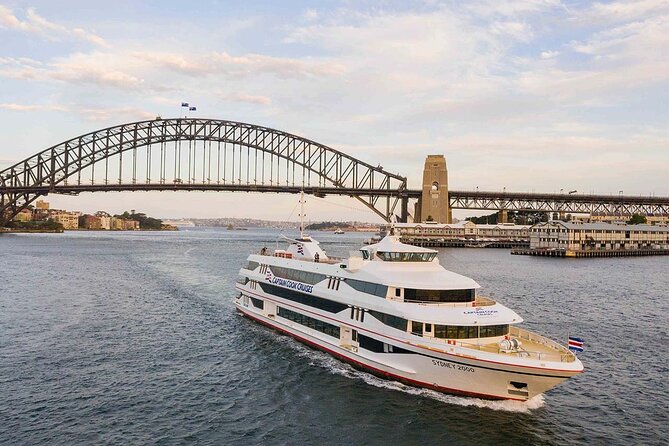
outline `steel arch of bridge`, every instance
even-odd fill
[[[269,128],[235,121],[189,118],[157,119],[124,124],[88,133],[53,146],[0,172],[0,226],[10,220],[39,197],[51,193],[76,194],[87,191],[164,190],[204,190],[275,192],[296,192],[300,190],[322,196],[329,194],[348,195],[357,199],[387,221],[394,215],[398,202],[402,202],[402,213],[406,217],[406,178],[371,165],[332,148],[299,136]]]

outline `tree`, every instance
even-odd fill
[[[647,220],[646,216],[638,214],[633,214],[631,218],[627,223],[632,225],[641,224],[646,224]]]

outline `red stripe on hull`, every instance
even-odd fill
[[[416,387],[426,388],[440,392],[449,394],[480,398],[492,400],[503,400],[526,401],[525,399],[510,398],[464,391],[453,389],[415,380],[390,373],[358,361],[345,355],[330,349],[286,330],[278,326],[253,316],[239,309],[241,314],[257,322],[286,334],[316,349],[324,351],[348,363],[357,368],[365,371],[382,378],[396,381]]]

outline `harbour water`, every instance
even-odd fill
[[[445,395],[375,378],[236,315],[232,301],[237,273],[250,251],[275,246],[278,233],[268,230],[228,231],[224,229],[190,228],[177,232],[68,232],[64,234],[1,234],[0,240],[0,444],[376,444],[394,445],[431,444],[548,444],[664,444],[669,436],[669,257],[570,259],[511,256],[506,249],[440,248],[439,259],[447,268],[471,277],[483,286],[482,291],[514,309],[527,321],[523,326],[564,342],[568,333],[584,337],[587,350],[580,355],[587,371],[530,403],[494,402]],[[370,234],[315,233],[325,249],[335,255],[345,255]]]

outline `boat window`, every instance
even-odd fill
[[[322,274],[305,271],[282,267],[276,266],[270,266],[273,275],[286,279],[310,284],[314,285],[326,279],[326,275]]]
[[[434,335],[436,338],[447,339],[461,339],[478,338],[478,326],[464,326],[442,325],[438,325],[434,324]]]
[[[357,290],[365,293],[374,295],[385,298],[387,294],[388,286],[384,285],[356,280],[351,279],[347,279],[345,282],[353,288]]]
[[[303,293],[296,291],[265,283],[259,283],[262,290],[267,293],[289,300],[332,313],[337,313],[348,308],[346,304],[339,303],[308,294]]]
[[[305,315],[282,307],[277,307],[277,315],[284,318],[313,329],[325,334],[336,338],[340,338],[340,331],[339,327],[317,319]]]
[[[407,326],[408,320],[397,316],[391,315],[377,311],[369,310],[368,313],[375,318],[386,325],[403,331],[407,331]]]
[[[264,309],[264,301],[260,299],[252,297],[251,296],[251,300],[253,304],[253,306],[259,309]]]
[[[480,337],[494,337],[507,335],[509,332],[509,324],[505,325],[498,325],[480,326]]]
[[[259,265],[259,263],[254,261],[249,261],[247,267],[245,268],[252,271],[255,270]]]
[[[471,302],[475,300],[475,289],[445,290],[430,290],[408,289],[404,289],[404,301],[429,302]]]
[[[419,336],[423,336],[423,323],[421,322],[412,321],[411,324],[411,330],[412,334]]]
[[[468,339],[480,337],[480,338],[502,336],[508,334],[509,330],[509,324],[504,325],[495,325],[476,327],[478,326],[466,326],[444,325],[434,325],[434,337],[442,339]]]
[[[409,252],[388,252],[380,251],[375,254],[384,261],[418,262],[430,262],[436,257],[437,253]]]
[[[359,347],[366,350],[377,353],[413,353],[410,351],[397,346],[391,345],[367,336],[360,334],[358,336]]]

